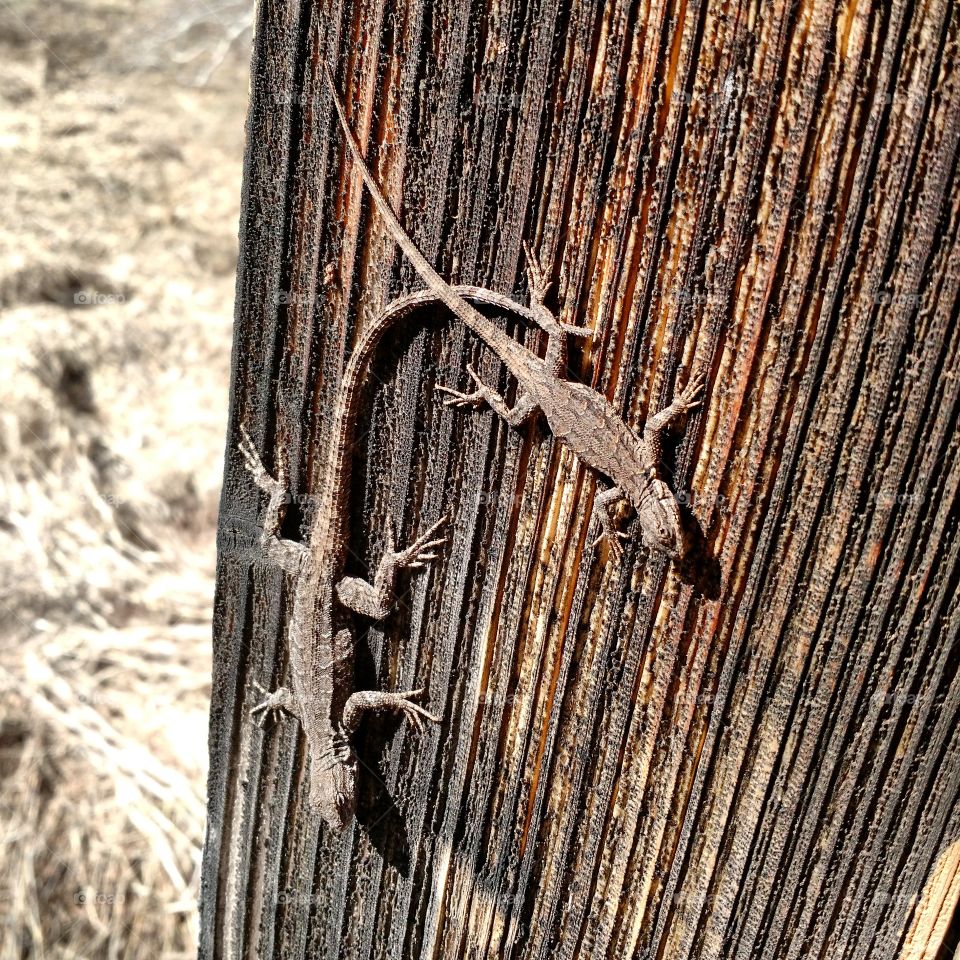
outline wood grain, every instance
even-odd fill
[[[201,954],[203,958],[551,958],[878,960],[938,956],[960,891],[960,568],[958,414],[960,383],[960,106],[957,5],[945,0],[688,0],[684,2],[312,3],[261,1],[253,59],[230,428],[221,516]],[[635,540],[619,565],[590,549],[589,511],[597,479],[538,425],[515,432],[491,416],[445,409],[435,385],[464,385],[466,362],[509,391],[501,365],[455,321],[437,310],[418,312],[377,355],[355,452],[351,565],[363,572],[379,559],[388,514],[406,542],[449,508],[453,539],[436,569],[407,579],[401,612],[381,625],[358,624],[358,684],[379,689],[425,685],[445,723],[420,738],[388,719],[367,724],[358,743],[364,767],[359,823],[342,838],[330,837],[306,809],[305,746],[294,722],[261,733],[247,711],[285,672],[285,580],[256,557],[258,498],[234,447],[240,421],[264,444],[264,462],[285,464],[293,495],[287,532],[307,529],[340,376],[360,332],[389,300],[418,286],[374,215],[344,152],[320,70],[329,61],[378,180],[425,255],[446,278],[524,296],[523,239],[549,264],[561,319],[597,330],[595,345],[574,355],[572,374],[606,393],[634,426],[665,404],[693,370],[709,370],[708,399],[670,455],[675,488],[686,494],[698,554],[679,569]],[[502,319],[534,350],[540,335]]]

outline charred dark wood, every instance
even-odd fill
[[[805,958],[877,960],[936,956],[960,892],[960,649],[958,500],[960,15],[952,2],[738,3],[533,5],[508,0],[500,5],[261,4],[258,14],[241,241],[231,421],[221,518],[202,958]],[[407,578],[403,610],[380,625],[359,625],[358,684],[392,690],[403,677],[425,684],[445,723],[420,739],[388,717],[365,725],[357,746],[365,767],[358,823],[342,837],[329,835],[307,807],[305,746],[296,723],[261,732],[247,711],[285,673],[285,578],[257,558],[257,521],[263,505],[235,450],[240,421],[285,465],[293,492],[286,533],[307,530],[338,384],[359,334],[387,302],[419,285],[372,210],[344,150],[321,71],[330,62],[377,180],[429,261],[448,279],[525,297],[523,240],[548,264],[560,319],[598,330],[594,346],[574,351],[571,374],[603,391],[635,427],[670,399],[684,370],[709,368],[707,400],[669,456],[698,549],[679,567],[634,540],[620,564],[591,549],[590,508],[597,479],[539,425],[514,431],[488,413],[466,417],[444,408],[436,384],[463,384],[468,361],[510,394],[501,366],[455,319],[436,309],[414,313],[375,359],[357,444],[351,530],[355,570],[370,571],[381,554],[386,515],[409,534],[450,508],[453,543],[435,570]],[[518,320],[497,319],[535,350],[541,338]]]

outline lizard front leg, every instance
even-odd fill
[[[274,479],[266,470],[245,427],[240,425],[241,440],[238,446],[246,467],[257,487],[268,494],[270,498],[262,524],[260,542],[266,556],[288,573],[299,573],[302,560],[309,554],[305,545],[280,538],[279,533],[281,512],[288,499],[288,495],[282,466],[279,478]]]
[[[423,720],[427,719],[434,723],[440,723],[443,718],[431,713],[412,700],[423,693],[423,688],[414,690],[390,693],[373,691],[359,691],[350,696],[345,705],[343,715],[343,729],[349,737],[356,732],[363,714],[368,711],[379,712],[389,710],[401,713],[405,718],[411,721],[419,732],[424,731]]]
[[[277,722],[282,712],[286,712],[300,720],[300,715],[295,696],[289,688],[281,687],[271,693],[268,693],[263,701],[251,709],[251,714],[260,726],[265,726],[268,715],[273,722]],[[254,684],[262,693],[267,691],[258,683]]]
[[[644,428],[643,436],[640,446],[644,464],[654,475],[659,470],[662,456],[660,437],[661,431],[670,427],[678,418],[699,406],[703,401],[703,395],[706,379],[704,374],[700,373],[694,376],[681,393],[668,406],[648,420]]]
[[[612,554],[618,560],[623,556],[621,541],[629,539],[627,534],[616,529],[609,509],[616,503],[626,497],[624,491],[616,485],[606,490],[596,494],[593,507],[593,516],[599,523],[601,531],[592,543],[590,548],[595,548],[604,541],[608,543]]]
[[[545,305],[545,299],[551,285],[539,262],[533,255],[528,243],[524,241],[523,246],[527,261],[527,266],[532,306],[532,320],[549,336],[545,358],[555,376],[567,379],[568,337],[591,339],[596,335],[594,330],[560,322]]]
[[[337,587],[337,597],[342,604],[355,612],[376,620],[384,619],[394,608],[396,601],[395,587],[397,575],[401,569],[424,569],[429,562],[438,558],[436,550],[447,542],[446,537],[438,537],[437,534],[449,518],[443,516],[407,548],[400,551],[396,550],[392,523],[388,517],[386,532],[386,549],[379,565],[372,584],[360,578],[348,577],[341,580]]]
[[[520,427],[540,410],[539,406],[527,395],[521,395],[512,408],[508,407],[502,396],[484,383],[471,365],[467,365],[468,372],[477,385],[477,389],[469,394],[439,385],[436,390],[450,395],[450,399],[444,401],[445,405],[453,407],[478,407],[486,404],[513,427]]]

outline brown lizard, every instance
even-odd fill
[[[686,551],[686,538],[676,497],[659,475],[661,464],[660,432],[701,403],[706,376],[696,374],[673,402],[646,422],[642,436],[637,436],[604,396],[587,385],[566,380],[566,343],[568,335],[589,336],[593,333],[558,321],[544,304],[548,286],[544,275],[527,248],[532,306],[528,312],[549,336],[544,359],[523,347],[475,309],[447,283],[425,259],[392,210],[366,164],[345,115],[330,69],[324,64],[324,72],[347,145],[373,201],[391,236],[411,262],[433,297],[443,303],[496,354],[519,383],[518,397],[513,407],[481,380],[472,367],[467,368],[477,387],[469,394],[443,387],[449,405],[478,407],[486,403],[512,426],[519,427],[535,415],[542,413],[554,435],[566,444],[582,461],[612,480],[612,486],[595,497],[594,508],[601,530],[593,545],[607,539],[615,556],[623,554],[610,511],[616,502],[626,498],[635,509],[647,544],[677,559]]]
[[[440,719],[413,701],[422,689],[395,692],[353,691],[354,637],[348,622],[350,611],[381,620],[394,607],[396,577],[401,568],[424,568],[446,541],[437,535],[447,518],[441,518],[404,550],[395,550],[392,523],[388,517],[385,551],[372,582],[344,575],[352,452],[359,399],[367,366],[383,333],[397,318],[389,310],[367,329],[347,363],[335,406],[325,478],[307,544],[280,538],[281,511],[288,498],[282,468],[276,480],[266,470],[243,426],[240,451],[257,486],[270,496],[262,527],[261,544],[266,556],[295,578],[293,609],[288,631],[291,688],[279,687],[251,711],[262,717],[285,710],[299,719],[308,743],[310,760],[309,802],[335,832],[344,830],[356,812],[358,762],[351,740],[365,711],[398,710],[421,730],[423,718],[439,723]]]
[[[513,425],[519,425],[541,410],[555,434],[586,462],[615,480],[615,487],[597,496],[602,533],[619,553],[620,548],[608,510],[613,501],[626,495],[637,509],[643,529],[655,547],[678,557],[684,542],[676,499],[655,473],[660,460],[658,432],[698,403],[704,380],[696,377],[676,401],[649,422],[642,438],[637,438],[602,395],[587,387],[564,379],[568,336],[591,336],[593,332],[559,322],[544,305],[545,281],[529,252],[533,306],[525,308],[507,297],[479,287],[448,285],[428,264],[399,223],[365,165],[334,90],[334,102],[350,148],[377,207],[397,241],[429,288],[396,300],[364,332],[347,365],[335,405],[326,476],[307,544],[279,537],[282,508],[289,498],[282,472],[276,480],[266,470],[243,426],[240,450],[257,486],[270,496],[260,538],[266,556],[295,578],[293,611],[288,631],[292,688],[280,687],[251,711],[260,716],[286,711],[299,718],[308,742],[310,758],[309,802],[333,830],[343,831],[356,812],[358,763],[351,740],[365,711],[397,710],[421,728],[423,719],[441,720],[414,701],[422,689],[396,692],[353,691],[353,635],[347,622],[349,611],[380,620],[394,607],[396,578],[401,568],[423,569],[446,539],[437,535],[446,518],[441,518],[405,550],[395,550],[392,525],[388,520],[385,551],[372,582],[344,575],[352,446],[360,394],[369,362],[384,333],[414,308],[436,301],[444,303],[500,357],[525,391],[512,409],[469,368],[479,388],[470,395],[444,388],[455,406],[488,404]],[[509,337],[467,302],[471,300],[512,311],[538,324],[549,335],[546,357],[542,360]]]
[[[359,400],[369,362],[384,333],[415,308],[435,299],[427,290],[394,300],[362,335],[347,364],[336,399],[325,479],[319,487],[321,499],[306,544],[280,538],[281,511],[289,498],[282,469],[276,480],[265,468],[246,429],[241,427],[240,451],[256,485],[270,496],[259,537],[265,556],[295,578],[293,610],[289,630],[291,688],[280,687],[251,711],[259,720],[284,710],[299,718],[308,742],[310,759],[309,802],[333,830],[342,831],[355,815],[358,763],[351,741],[364,711],[398,710],[421,730],[423,718],[439,723],[440,719],[413,701],[423,690],[390,692],[353,691],[353,634],[347,621],[350,612],[380,620],[395,606],[395,581],[402,568],[419,569],[438,556],[435,551],[446,542],[438,533],[446,518],[435,523],[405,550],[395,550],[391,521],[387,523],[385,551],[372,583],[344,575],[352,452]],[[464,286],[455,288],[457,295],[532,318],[530,311],[506,297],[482,288]]]

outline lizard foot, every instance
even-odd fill
[[[630,539],[628,534],[624,532],[615,530],[611,522],[609,530],[604,523],[604,528],[591,544],[591,549],[595,548],[606,542],[614,559],[621,561],[625,553],[622,544]]]
[[[607,500],[614,501],[619,495],[615,489],[598,496],[594,506],[594,512],[600,525],[600,533],[591,544],[591,550],[606,542],[614,559],[620,562],[624,553],[622,543],[630,539],[627,533],[617,530],[612,517],[607,507]]]
[[[442,717],[431,713],[419,704],[415,703],[413,699],[423,694],[423,687],[419,689],[385,694],[390,700],[385,706],[400,713],[413,724],[417,731],[422,733],[424,729],[424,719],[437,723],[442,722]]]
[[[600,533],[591,544],[591,549],[595,548],[605,541],[608,545],[611,553],[618,562],[623,556],[622,542],[630,539],[629,535],[624,532],[617,530],[609,508],[624,499],[624,495],[620,487],[614,486],[602,492],[598,492],[595,498],[593,508],[593,515],[600,527]]]
[[[420,569],[425,569],[429,562],[439,559],[439,554],[435,551],[448,542],[448,537],[436,535],[449,520],[449,515],[445,514],[429,528],[407,548],[401,551],[395,551],[392,522],[388,519],[387,530],[387,551],[391,555],[397,568]]]
[[[437,550],[447,542],[446,537],[436,535],[442,526],[449,520],[445,514],[406,549],[398,551],[396,547],[392,521],[388,515],[385,533],[385,548],[372,584],[358,577],[346,577],[335,587],[340,603],[357,613],[375,620],[382,620],[393,610],[397,600],[395,589],[397,574],[402,568],[423,569],[431,562],[439,558]]]
[[[367,712],[379,712],[390,710],[400,713],[414,725],[418,732],[424,731],[424,719],[436,723],[443,722],[441,717],[431,713],[413,700],[423,694],[423,688],[389,693],[377,691],[359,691],[349,697],[344,708],[343,719],[343,726],[348,735],[352,735],[356,730],[363,714]]]
[[[284,711],[294,716],[297,715],[296,707],[293,693],[287,687],[280,687],[276,691],[269,693],[263,701],[251,709],[251,714],[260,727],[265,726],[268,716],[273,723],[278,722]],[[255,686],[262,692],[267,692],[259,683],[254,682]]]
[[[703,395],[706,382],[706,375],[702,372],[694,376],[675,400],[675,405],[688,412],[696,408],[702,404],[704,398]]]
[[[551,285],[539,261],[533,254],[529,243],[524,239],[523,247],[527,262],[528,280],[532,299],[538,303],[543,303],[550,289]]]
[[[467,407],[479,407],[488,402],[488,395],[489,389],[476,372],[472,365],[468,365],[467,370],[471,377],[477,385],[478,389],[469,394],[444,386],[438,386],[436,390],[448,394],[449,398],[444,401],[445,405],[458,408]]]
[[[274,479],[265,468],[244,425],[240,425],[241,440],[238,447],[244,459],[246,467],[258,488],[271,495],[286,494],[286,489],[284,473],[282,466],[280,468],[280,475],[278,479]]]

